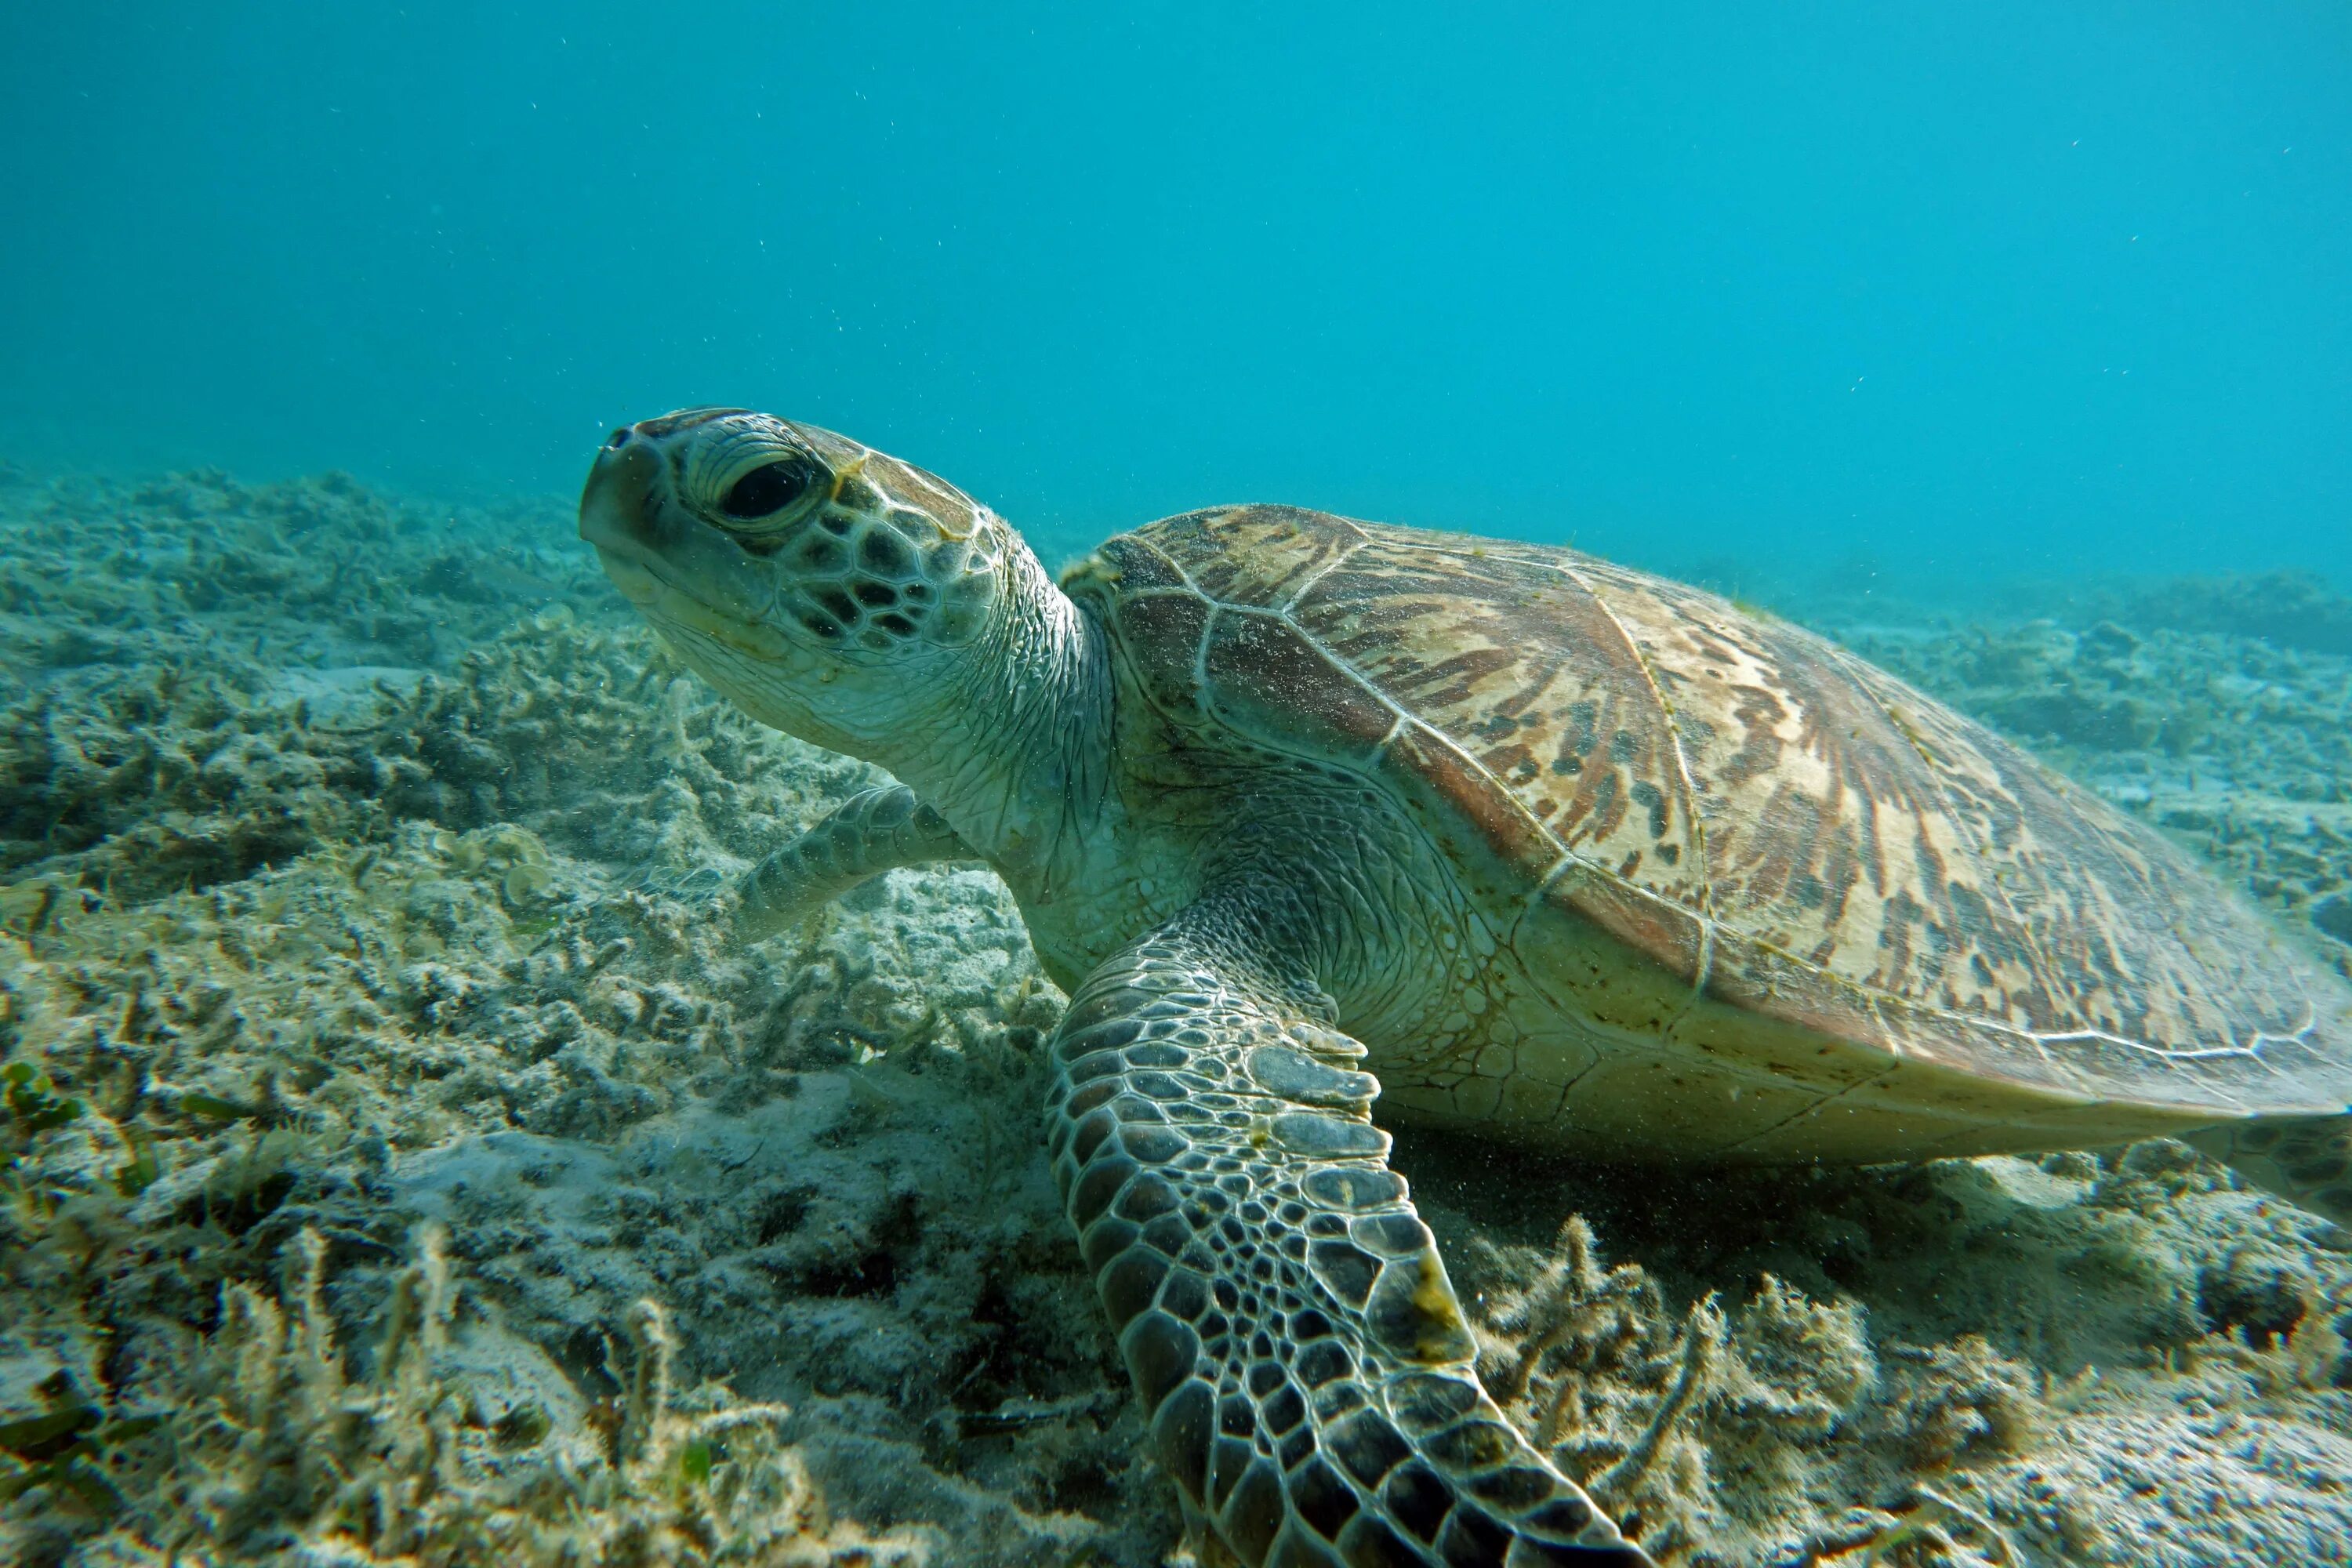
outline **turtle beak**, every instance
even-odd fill
[[[581,500],[579,535],[609,558],[614,553],[640,559],[647,549],[654,489],[661,466],[654,440],[644,434],[641,426],[617,429],[594,458]]]

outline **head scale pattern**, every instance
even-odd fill
[[[992,513],[932,475],[834,434],[764,416],[739,416],[709,423],[704,439],[675,442],[670,448],[674,492],[772,572],[778,624],[798,628],[830,651],[887,654],[914,643],[952,648],[971,642],[987,624],[1001,594],[1010,531]]]

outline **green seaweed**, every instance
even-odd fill
[[[177,1104],[184,1113],[209,1121],[224,1122],[257,1120],[265,1114],[264,1108],[239,1103],[202,1092],[190,1092],[181,1096]]]
[[[121,1447],[159,1429],[163,1421],[159,1415],[109,1417],[100,1406],[72,1397],[54,1378],[45,1390],[52,1406],[41,1415],[0,1422],[0,1456],[12,1462],[0,1474],[0,1500],[16,1500],[37,1489],[47,1489],[91,1516],[109,1519],[124,1508],[125,1500],[113,1470]]]
[[[46,1073],[29,1063],[19,1061],[0,1068],[0,1102],[5,1105],[17,1133],[28,1137],[68,1125],[83,1116],[87,1108],[81,1100],[60,1096]]]
[[[133,1126],[121,1129],[130,1156],[111,1172],[111,1184],[118,1195],[132,1200],[151,1187],[161,1174],[161,1167],[151,1139],[144,1131]]]

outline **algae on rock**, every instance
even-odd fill
[[[714,1387],[678,1401],[671,1385],[675,1340],[659,1307],[640,1301],[628,1318],[633,1357],[629,1390],[598,1430],[557,1434],[544,1408],[528,1403],[491,1415],[448,1367],[457,1303],[441,1234],[427,1226],[409,1264],[393,1278],[371,1372],[351,1376],[322,1294],[328,1242],[313,1228],[299,1232],[291,1248],[295,1272],[283,1297],[241,1280],[222,1287],[219,1321],[129,1393],[159,1414],[83,1459],[92,1480],[80,1499],[106,1516],[103,1534],[79,1543],[89,1560],[220,1552],[231,1557],[455,1568],[486,1563],[592,1568],[652,1563],[772,1568],[914,1568],[931,1560],[936,1542],[916,1531],[875,1536],[833,1520],[782,1430],[791,1413],[780,1405],[742,1405]],[[0,1528],[0,1543],[20,1563],[53,1555],[67,1531],[36,1511]]]

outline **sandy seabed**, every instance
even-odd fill
[[[979,868],[892,872],[791,934],[743,948],[719,918],[731,879],[875,772],[755,727],[681,670],[607,589],[557,506],[453,511],[373,493],[342,476],[249,488],[212,471],[129,482],[0,468],[0,1562],[44,1563],[1162,1563],[1190,1552],[1052,1191],[1040,1149],[1041,1045],[1060,1014],[1005,891]],[[1400,1128],[1397,1152],[1478,1322],[1496,1396],[1668,1564],[2318,1564],[2352,1561],[2352,1269],[2336,1234],[2177,1144],[1864,1170],[1612,1171]],[[1829,590],[1782,605],[2191,842],[2344,967],[2352,943],[2352,604],[2307,580],[2276,576],[2053,592],[2046,618],[1971,623]]]

